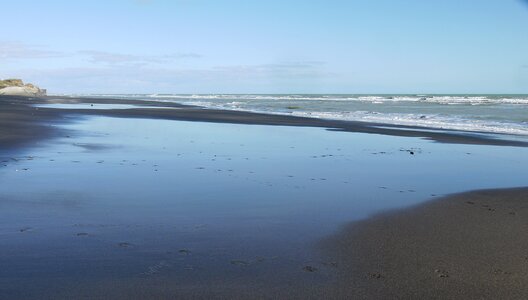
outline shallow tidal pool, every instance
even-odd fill
[[[421,139],[330,131],[318,128],[242,125],[123,118],[89,117],[60,127],[72,133],[14,155],[0,154],[0,235],[2,242],[0,249],[0,287],[7,296],[31,295],[45,291],[51,293],[86,286],[97,286],[104,282],[126,280],[172,282],[181,286],[213,283],[217,281],[239,283],[258,281],[262,284],[285,284],[298,277],[319,282],[332,277],[332,265],[318,252],[317,242],[347,223],[387,210],[406,207],[451,193],[476,189],[526,186],[528,149],[516,147],[441,144]],[[315,268],[319,272],[306,272],[306,265]]]

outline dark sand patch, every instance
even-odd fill
[[[49,126],[48,122],[53,121],[59,121],[60,117],[60,113],[56,111],[46,111],[40,110],[29,105],[33,100],[27,98],[11,97],[2,96],[0,99],[0,150],[7,150],[44,140],[50,137],[59,135],[58,130]]]
[[[370,219],[349,225],[338,234],[323,242],[323,249],[335,257],[338,265],[339,283],[332,290],[335,297],[345,296],[368,299],[528,299],[528,202],[528,188],[502,190],[483,190],[459,194],[436,200],[402,212],[383,214]]]
[[[74,146],[82,148],[86,150],[87,151],[97,151],[104,150],[112,148],[111,146],[103,144],[89,143],[73,143]]]

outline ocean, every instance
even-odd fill
[[[313,95],[295,94],[211,94],[189,95],[167,94],[114,94],[110,95],[87,95],[94,97],[106,97],[149,100],[164,102],[172,102],[218,109],[247,111],[330,119],[370,122],[400,125],[419,126],[438,129],[447,129],[489,133],[495,133],[528,136],[528,95],[435,95],[417,94],[401,95],[317,94]]]

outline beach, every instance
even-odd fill
[[[435,130],[414,126],[325,119],[216,109],[146,100],[50,96],[38,98],[0,97],[0,208],[0,235],[4,243],[0,251],[0,299],[56,299],[87,298],[97,299],[166,298],[271,299],[275,298],[442,299],[526,299],[526,223],[525,202],[528,198],[526,187],[527,142],[522,139],[456,130]]]
[[[399,298],[408,299],[523,299],[527,298],[526,283],[528,257],[525,250],[528,242],[525,235],[528,192],[526,188],[500,190],[482,190],[458,194],[431,202],[405,211],[379,215],[373,218],[350,225],[322,244],[340,258],[342,269],[341,295],[353,295],[358,298],[371,299]]]

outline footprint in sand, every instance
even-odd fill
[[[438,269],[435,269],[434,271],[440,279],[441,278],[445,278],[449,277],[449,275],[447,271]]]
[[[374,279],[381,279],[385,277],[380,273],[373,272],[368,274],[369,276],[369,278]]]
[[[303,270],[306,272],[311,272],[309,273],[317,272],[318,270],[318,269],[312,266],[308,266],[310,265],[303,267]]]
[[[511,272],[504,271],[500,269],[496,269],[492,272],[496,275],[511,275]]]

